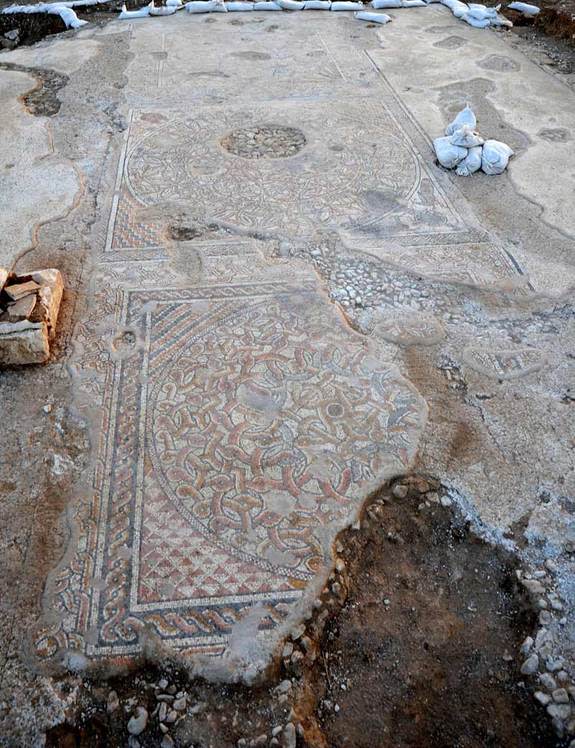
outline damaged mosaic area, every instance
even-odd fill
[[[125,655],[139,651],[144,630],[185,652],[222,653],[233,625],[256,603],[264,605],[259,627],[264,633],[283,623],[312,580],[329,569],[332,541],[338,529],[352,521],[366,496],[386,478],[406,469],[414,456],[427,410],[421,397],[397,371],[381,365],[377,349],[350,330],[323,294],[312,274],[290,262],[290,282],[260,277],[210,285],[210,275],[194,286],[118,288],[97,298],[93,316],[77,333],[78,350],[83,350],[76,363],[87,398],[98,397],[103,416],[91,506],[77,507],[84,543],[52,578],[54,624],[37,638],[38,655],[49,658],[73,649],[97,656]],[[106,326],[104,311],[116,319],[108,336],[95,334]],[[106,270],[102,270],[97,285],[106,288]]]

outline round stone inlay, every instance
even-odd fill
[[[247,159],[270,158],[285,158],[295,155],[303,148],[306,143],[305,135],[299,129],[278,125],[263,125],[255,127],[235,129],[223,138],[221,142],[224,149],[233,154]]]

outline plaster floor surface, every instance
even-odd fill
[[[240,13],[172,16],[94,26],[0,55],[0,89],[3,147],[0,154],[0,262],[20,270],[60,267],[68,283],[53,360],[45,368],[4,370],[0,382],[3,416],[0,643],[6,740],[36,733],[60,718],[70,696],[55,692],[50,673],[128,662],[152,642],[227,678],[252,678],[265,667],[282,638],[304,616],[331,569],[333,542],[339,530],[354,522],[366,498],[387,480],[414,470],[436,477],[487,536],[516,548],[527,561],[557,560],[561,593],[569,613],[561,629],[562,652],[572,657],[572,552],[575,548],[573,431],[575,104],[572,90],[524,57],[501,33],[470,28],[439,5],[391,12],[394,22],[379,30],[337,13]],[[483,136],[506,141],[516,151],[507,173],[459,178],[435,165],[431,142],[466,101],[474,107]],[[43,79],[41,70],[60,76],[32,113],[22,97]]]

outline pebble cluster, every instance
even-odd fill
[[[561,738],[575,735],[575,684],[567,670],[567,663],[558,651],[556,635],[553,630],[566,624],[567,620],[564,613],[564,606],[555,588],[555,576],[558,569],[556,563],[551,559],[546,559],[542,567],[529,572],[519,569],[515,572],[520,582],[528,592],[534,604],[539,611],[539,627],[534,637],[527,637],[521,647],[521,654],[524,658],[521,668],[522,675],[530,676],[536,681],[537,689],[534,694],[536,701],[545,707],[557,734]],[[569,743],[569,748],[575,748],[575,738]]]
[[[186,715],[188,708],[188,697],[186,691],[178,691],[177,687],[163,677],[155,684],[151,684],[154,691],[156,706],[151,713],[133,697],[127,700],[123,707],[130,715],[127,724],[127,730],[130,736],[128,743],[131,748],[137,748],[140,744],[138,737],[146,731],[151,720],[157,722],[159,729],[163,736],[160,744],[161,748],[172,748],[175,744],[170,734],[170,730]],[[107,710],[110,714],[120,708],[120,701],[116,691],[112,690],[108,693]]]
[[[223,138],[221,142],[223,148],[233,154],[247,159],[272,158],[284,158],[292,156],[302,150],[306,143],[305,135],[299,129],[277,125],[264,125],[259,127],[236,129]]]
[[[330,298],[348,310],[362,309],[386,304],[413,310],[421,310],[433,304],[434,308],[441,307],[447,303],[445,296],[449,291],[443,291],[443,295],[433,292],[433,284],[423,281],[415,275],[386,267],[379,261],[343,254],[336,241],[327,239],[306,243],[280,241],[279,256],[290,256],[311,262],[315,268],[328,283]]]

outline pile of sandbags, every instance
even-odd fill
[[[513,23],[499,13],[501,5],[493,7],[488,7],[482,4],[472,3],[467,4],[461,0],[440,0],[440,2],[451,10],[454,16],[466,22],[470,25],[476,28],[485,28],[489,26],[503,26],[512,27]]]
[[[507,167],[509,159],[513,154],[513,150],[506,144],[496,140],[484,140],[476,130],[477,124],[476,117],[470,106],[466,106],[446,128],[445,136],[435,139],[433,143],[438,163],[445,168],[454,170],[458,176],[468,176],[480,170],[489,175],[497,175],[503,173]]]

